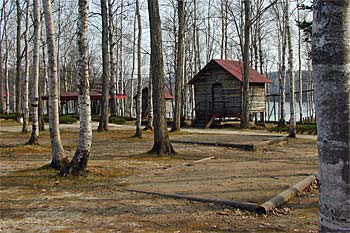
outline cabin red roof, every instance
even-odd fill
[[[65,93],[61,93],[60,98],[62,100],[78,100],[78,93],[76,92],[67,92]],[[98,100],[102,99],[102,92],[94,90],[91,90],[90,93],[90,99],[93,100]],[[127,95],[123,94],[116,94],[116,99],[124,99],[128,96]],[[48,96],[42,96],[43,101],[44,100],[48,100]],[[109,98],[110,100],[110,95]]]
[[[164,94],[165,99],[168,99],[166,100],[170,99],[174,99],[174,96],[173,96],[168,92],[165,91]]]
[[[213,63],[216,64],[228,72],[233,76],[242,82],[243,80],[243,73],[242,75],[243,67],[243,63],[240,61],[228,60],[216,59],[212,59],[206,66],[195,75],[193,79],[192,79],[187,83],[192,84],[194,84],[201,75],[206,70],[208,66],[212,65]],[[250,78],[249,82],[252,83],[270,83],[273,82],[263,75],[259,73],[255,70],[251,68],[250,69]]]

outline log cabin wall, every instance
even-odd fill
[[[266,100],[265,93],[265,84],[263,83],[250,83],[250,112],[254,113],[255,112],[265,112],[265,104]]]
[[[196,110],[197,114],[210,113],[235,114],[240,114],[242,105],[241,94],[242,86],[240,81],[232,76],[231,74],[224,70],[219,67],[211,66],[207,70],[202,73],[194,85],[195,89]]]

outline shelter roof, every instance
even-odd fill
[[[192,79],[187,83],[192,84],[194,84],[203,73],[207,71],[210,66],[217,65],[223,69],[242,82],[243,80],[243,73],[242,75],[243,68],[243,64],[241,61],[229,60],[216,59],[212,59],[211,61],[207,63],[207,65],[196,74],[193,79]],[[249,72],[250,78],[249,82],[252,83],[271,83],[272,81],[252,68],[250,68]]]
[[[65,93],[61,93],[60,98],[62,100],[78,100],[78,93],[76,92],[67,92]],[[94,90],[91,90],[90,93],[90,99],[93,100],[98,100],[102,99],[102,92]],[[116,99],[124,99],[128,96],[127,95],[123,94],[116,94]],[[44,100],[48,100],[48,96],[42,96],[43,101]],[[109,95],[109,99],[111,98]]]

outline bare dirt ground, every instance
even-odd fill
[[[152,133],[146,132],[143,139],[132,138],[134,131],[127,126],[113,126],[112,131],[104,133],[93,132],[93,145],[89,165],[89,172],[86,177],[70,178],[59,178],[54,170],[45,167],[50,161],[50,147],[48,131],[42,132],[40,139],[40,146],[24,146],[30,135],[19,133],[20,126],[11,121],[0,121],[0,232],[177,232],[317,232],[318,196],[317,190],[303,193],[272,214],[260,215],[219,205],[182,200],[178,200],[128,191],[124,188],[133,188],[170,193],[188,194],[204,197],[259,203],[266,201],[308,175],[316,173],[317,168],[316,143],[314,139],[304,139],[290,140],[288,145],[276,145],[257,152],[250,152],[231,148],[183,144],[177,143],[173,145],[178,153],[174,158],[154,158],[144,153],[152,147]],[[73,155],[78,138],[78,130],[76,126],[62,126],[62,138],[67,155]],[[170,135],[174,139],[203,137],[203,133],[209,132],[213,135],[223,132],[229,135],[228,131],[210,131],[186,132]],[[217,158],[188,166],[183,164],[209,157],[213,155]],[[230,137],[239,137],[239,132],[235,132]],[[254,132],[242,132],[242,134],[261,134]]]

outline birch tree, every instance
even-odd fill
[[[67,167],[61,170],[61,175],[69,175],[67,174],[78,175],[84,173],[89,159],[92,140],[91,117],[90,93],[89,86],[88,49],[88,25],[89,5],[89,1],[83,0],[79,0],[79,15],[77,35],[77,39],[79,54],[78,65],[77,63],[78,74],[77,78],[79,110],[80,130],[79,142],[75,153],[73,158]]]
[[[302,73],[302,69],[301,64],[302,66],[301,51],[301,42],[302,44],[301,35],[301,29],[299,25],[298,27],[298,74],[299,92],[299,103],[300,121],[302,124],[303,120],[303,110],[304,112],[303,105],[303,82]],[[299,4],[299,0],[297,0],[297,23],[299,24],[300,22],[300,13]]]
[[[116,92],[117,92],[116,87],[116,78],[115,59],[115,55],[114,51],[115,47],[114,37],[115,29],[113,18],[113,5],[112,0],[108,0],[108,20],[109,24],[108,27],[109,37],[108,35],[109,43],[109,49],[110,69],[110,86],[111,106],[111,115],[116,117],[117,113]]]
[[[25,64],[25,72],[23,82],[23,121],[22,132],[24,133],[28,132],[29,111],[29,71],[30,67],[29,62],[29,21],[30,13],[29,15],[30,4],[28,0],[27,2],[26,9],[25,28],[26,26],[25,33],[25,46],[24,50]]]
[[[2,28],[7,26],[6,23],[6,5],[5,0],[2,5],[1,11],[0,14],[0,99],[0,113],[2,114],[6,113],[6,101],[4,97],[6,92],[5,91],[5,79],[3,71],[3,64],[6,58],[4,58],[3,53],[3,44],[5,41],[4,31]],[[8,94],[7,92],[6,97]],[[7,53],[7,51],[4,52]]]
[[[150,28],[151,48],[151,72],[152,82],[154,110],[154,143],[153,147],[149,153],[155,153],[158,155],[171,155],[175,153],[175,152],[170,141],[167,129],[167,125],[165,108],[164,89],[164,72],[163,55],[162,40],[161,23],[160,19],[159,10],[158,0],[148,0],[148,7]]]
[[[53,156],[51,164],[53,168],[59,169],[65,166],[66,160],[64,156],[64,151],[61,139],[59,125],[59,114],[58,112],[59,108],[58,89],[57,64],[57,59],[55,43],[55,33],[52,12],[51,1],[42,0],[45,20],[46,30],[48,57],[48,79],[49,99],[48,103],[49,107],[49,119],[50,137]]]
[[[289,133],[289,137],[295,138],[296,136],[296,131],[295,110],[295,93],[294,95],[295,89],[295,83],[294,68],[293,55],[293,51],[291,35],[291,31],[289,19],[289,3],[290,2],[286,1],[286,10],[285,14],[287,15],[286,20],[286,29],[288,45],[288,74],[290,82],[290,96],[289,94],[290,100],[290,110]]]
[[[34,145],[39,145],[39,117],[38,113],[39,97],[39,63],[40,65],[39,58],[40,49],[41,27],[40,0],[34,0],[33,5],[34,27],[34,43],[33,54],[32,77],[31,81],[32,85],[31,110],[32,126],[32,130],[31,135],[29,141],[25,144]]]
[[[350,2],[346,0],[331,1],[327,0],[313,0],[314,7],[312,33],[312,38],[313,74],[315,94],[318,135],[318,149],[319,155],[318,178],[320,187],[319,202],[319,230],[321,233],[336,232],[350,232],[350,211],[349,204],[350,182],[350,170],[349,166],[350,142],[349,128],[350,116],[349,102],[350,78]]]

